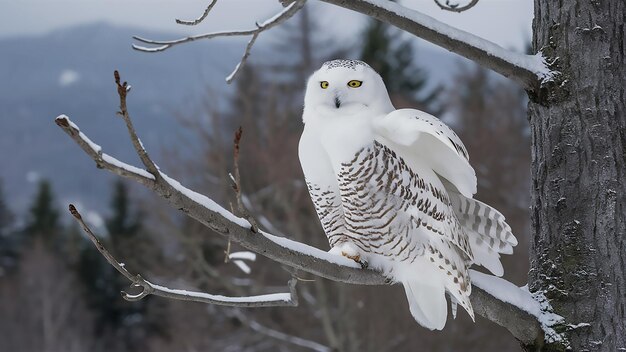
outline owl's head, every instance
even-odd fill
[[[321,68],[312,74],[308,81],[305,97],[305,110],[334,114],[335,112],[343,115],[359,113],[366,109],[375,114],[385,114],[393,110],[393,108],[384,83],[380,75],[364,62],[355,60],[333,60],[324,63]]]

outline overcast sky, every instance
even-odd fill
[[[203,10],[207,0],[10,0],[0,0],[0,37],[45,33],[51,30],[79,24],[100,21],[170,32],[193,34],[218,29],[237,29],[247,27],[274,14],[280,7],[278,0],[220,0],[206,22],[196,27],[185,27],[175,24],[174,18],[192,19],[198,16]],[[403,0],[403,4],[423,12],[438,19],[507,47],[523,48],[523,43],[530,38],[530,29],[533,15],[532,0],[481,0],[473,9],[460,14],[443,11],[438,8],[432,0]],[[316,3],[314,13],[319,19],[323,29],[340,38],[349,38],[362,28],[364,16],[330,5],[319,3],[315,0],[309,2]]]

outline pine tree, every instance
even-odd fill
[[[30,208],[29,219],[25,228],[25,233],[26,239],[31,239],[39,236],[43,237],[45,244],[56,249],[59,245],[58,240],[61,230],[58,211],[55,207],[55,201],[54,196],[50,182],[44,179],[39,182],[38,189],[33,203]]]
[[[123,181],[119,180],[114,183],[114,193],[110,204],[113,214],[106,222],[106,226],[109,233],[132,234],[136,234],[139,230],[141,226],[139,219],[133,217],[131,214],[127,188]]]
[[[143,323],[147,305],[147,299],[136,302],[128,302],[121,299],[120,292],[128,290],[129,282],[104,260],[100,254],[92,245],[82,247],[77,266],[78,274],[85,288],[89,304],[96,314],[95,331],[105,331],[115,337],[108,342],[112,344],[115,339],[126,348],[131,349],[137,348],[147,333]],[[119,261],[123,261],[130,271],[140,271],[135,259],[142,245],[140,237],[141,231],[141,214],[132,211],[127,186],[119,179],[115,183],[110,205],[112,215],[105,220],[109,238],[101,239]],[[120,348],[111,344],[108,348]]]
[[[112,214],[105,222],[112,246],[112,250],[118,255],[124,257],[128,257],[133,254],[128,252],[128,246],[132,246],[141,230],[141,214],[134,214],[131,212],[127,186],[123,181],[117,180],[114,184],[114,192],[110,203],[110,207]]]
[[[0,182],[0,276],[3,276],[5,272],[16,264],[17,248],[18,250],[15,236],[12,236],[11,232],[13,224],[13,215],[6,202],[3,191],[2,182]]]
[[[6,203],[4,192],[1,180],[0,181],[0,237],[6,235],[11,226],[13,222],[13,215]]]
[[[415,57],[414,50],[411,40],[407,39],[402,40],[398,38],[401,32],[395,33],[388,24],[371,19],[363,33],[363,45],[360,55],[360,59],[366,62],[380,74],[394,103],[397,108],[408,107],[418,108],[434,114],[441,114],[441,108],[437,106],[437,100],[442,90],[441,86],[426,92],[425,90],[428,79],[426,72],[415,64]]]

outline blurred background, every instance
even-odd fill
[[[284,291],[290,275],[279,265],[259,256],[248,275],[224,258],[228,242],[168,206],[143,188],[102,171],[53,123],[56,116],[64,113],[108,153],[124,161],[139,165],[121,119],[115,116],[118,104],[113,77],[115,68],[133,87],[128,99],[129,110],[142,141],[165,172],[226,206],[235,199],[227,175],[232,169],[232,137],[238,125],[244,128],[240,165],[243,191],[250,200],[252,212],[266,230],[321,248],[329,249],[307,193],[297,155],[297,145],[302,128],[301,115],[305,79],[327,59],[352,58],[365,60],[383,76],[396,107],[415,107],[439,116],[456,130],[466,145],[479,180],[477,198],[502,211],[520,241],[515,254],[504,258],[505,277],[519,286],[525,286],[528,266],[530,152],[524,92],[512,83],[457,56],[367,17],[313,1],[285,24],[261,35],[248,62],[231,86],[223,81],[242,56],[247,37],[196,42],[153,55],[131,50],[132,35],[164,40],[214,30],[248,28],[280,11],[278,0],[236,0],[219,2],[204,23],[194,28],[177,26],[173,18],[196,18],[206,6],[200,1],[0,0],[0,269],[0,350],[5,351],[350,351],[518,351],[517,343],[505,330],[478,316],[475,324],[463,311],[440,332],[430,332],[418,326],[410,315],[402,287],[349,286],[314,277],[299,283],[300,306],[296,308],[262,308],[243,310],[154,298],[130,303],[119,294],[129,283],[109,266],[68,215],[67,204],[74,203],[111,252],[132,271],[166,286],[234,296]],[[528,51],[533,5],[524,0],[482,0],[473,10],[460,14],[441,11],[432,1],[416,0],[401,3],[517,51]]]

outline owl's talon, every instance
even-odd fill
[[[335,246],[328,252],[330,253],[343,256],[356,262],[364,269],[368,267],[367,261],[363,260],[358,248],[354,244],[347,242],[343,242]]]
[[[368,265],[367,261],[361,261],[361,259],[360,254],[352,255],[349,254],[343,251],[342,250],[341,254],[346,257],[356,262],[360,265],[362,269],[365,269],[369,266]]]

